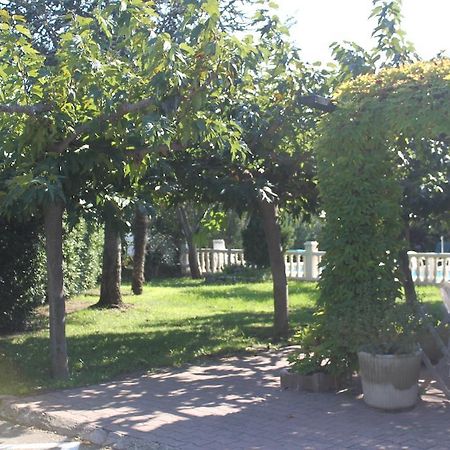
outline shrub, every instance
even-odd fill
[[[65,294],[68,298],[92,288],[96,286],[101,272],[103,239],[103,233],[100,227],[94,223],[81,219],[77,225],[67,231],[64,237],[63,251],[64,257]]]
[[[45,260],[43,256],[43,243],[41,237],[41,226],[38,220],[34,219],[25,223],[0,219],[0,332],[7,332],[17,331],[23,329],[32,310],[38,305],[45,302]]]
[[[242,235],[244,255],[247,264],[261,268],[268,268],[270,265],[268,250],[263,225],[263,221],[259,214],[253,213],[247,226],[243,231]],[[285,251],[293,245],[295,229],[292,219],[289,215],[285,214],[279,218],[282,246]]]
[[[249,265],[255,266],[259,268],[266,268],[270,266],[269,255],[263,227],[263,223],[261,217],[257,214],[252,214],[249,222],[246,228],[243,230],[242,235],[244,255],[245,259]]]
[[[42,224],[36,219],[24,223],[15,220],[7,221],[0,218],[0,332],[5,333],[24,329],[32,311],[36,306],[46,303],[46,268],[45,243],[42,234]],[[96,286],[101,271],[102,231],[94,224],[81,220],[76,226],[66,232],[63,245],[64,259],[65,294],[68,298],[79,293]]]

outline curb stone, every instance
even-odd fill
[[[30,427],[57,433],[72,438],[77,438],[98,446],[106,446],[113,449],[122,450],[178,450],[174,447],[157,442],[149,442],[143,439],[129,436],[121,433],[108,430],[98,426],[80,423],[72,420],[63,420],[50,414],[38,411],[34,411],[28,406],[19,407],[16,403],[19,399],[11,396],[0,396],[0,417],[11,422],[16,423],[23,426]]]

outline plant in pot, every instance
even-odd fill
[[[282,389],[297,390],[302,390],[314,392],[324,392],[338,389],[341,384],[339,378],[334,375],[331,370],[332,362],[328,351],[322,346],[317,337],[318,333],[314,326],[312,325],[306,327],[294,337],[301,345],[300,349],[292,353],[288,358],[291,367],[282,370],[280,377],[281,385]]]
[[[417,403],[419,396],[419,388],[418,384],[421,362],[421,350],[417,342],[417,331],[418,323],[414,315],[408,311],[404,304],[397,304],[377,323],[367,324],[370,331],[370,341],[358,353],[359,370],[363,389],[364,401],[370,406],[386,410],[399,410],[411,408]]]

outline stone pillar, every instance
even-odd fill
[[[221,272],[225,266],[226,265],[225,256],[226,256],[225,252],[221,251],[222,252],[215,252],[215,250],[226,250],[225,240],[221,239],[217,239],[213,240],[213,250],[212,254],[214,269],[214,271],[218,271]]]
[[[214,240],[213,241],[213,249],[216,250],[226,250],[225,240],[221,239],[216,239]]]
[[[318,242],[314,241],[305,241],[304,265],[304,279],[308,281],[316,281],[318,278],[318,258],[314,253],[318,251]]]

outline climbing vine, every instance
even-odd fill
[[[434,141],[445,142],[450,133],[450,60],[443,60],[413,64],[393,69],[385,69],[374,75],[364,75],[342,85],[336,95],[337,110],[325,118],[321,126],[321,137],[317,145],[320,194],[327,219],[321,243],[327,250],[320,287],[319,310],[316,323],[311,329],[316,352],[329,359],[331,372],[346,373],[355,366],[357,349],[370,342],[379,331],[380,324],[401,295],[399,256],[406,244],[402,239],[402,190],[400,181],[403,168],[399,154],[400,142],[403,150],[411,142]],[[424,146],[431,153],[434,146]]]

